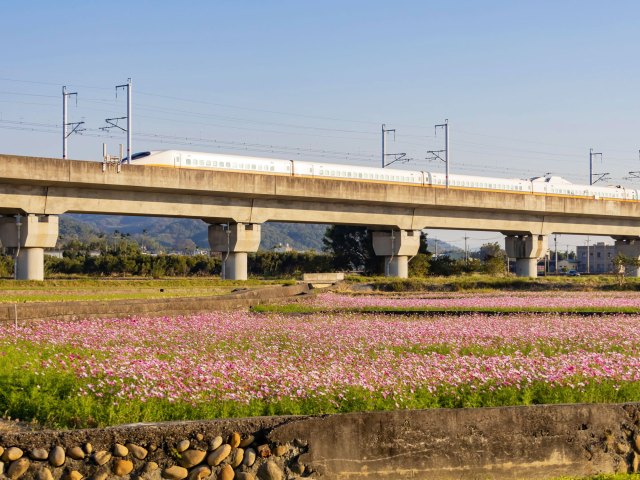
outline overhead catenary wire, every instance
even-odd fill
[[[362,147],[359,153],[342,152],[337,154],[361,164],[376,156],[361,152],[371,149],[364,145],[377,135],[377,128],[371,129],[336,125],[326,126],[322,122],[342,122],[360,125],[379,126],[377,121],[351,119],[244,106],[198,98],[189,98],[160,94],[143,90],[137,93],[150,101],[135,102],[136,109],[150,114],[141,113],[136,117],[150,119],[172,125],[187,124],[239,132],[244,131],[267,135],[295,136],[301,139],[337,139],[358,142]],[[463,153],[472,153],[475,158],[503,158],[511,151],[518,159],[537,160],[545,156],[550,160],[562,159],[563,168],[553,173],[571,178],[583,171],[584,148],[529,139],[521,139],[457,129],[456,151]],[[432,146],[432,136],[425,133],[415,134],[401,130],[398,134],[398,144],[413,160],[404,168],[414,170],[433,170],[416,160],[423,158],[420,153]],[[505,168],[501,165],[477,164],[465,161],[456,163],[457,170],[451,173],[488,172],[492,175],[504,177],[505,171],[514,176],[539,176],[543,172],[525,166],[518,168]],[[39,92],[45,86],[61,86],[62,82],[42,81],[4,77],[0,77],[0,81],[25,86],[29,91],[20,92],[13,86],[0,90],[0,95],[22,95],[27,97],[54,98],[58,96]],[[208,106],[216,108],[277,115],[287,117],[323,121],[312,124],[296,124],[276,119],[251,118],[251,115],[237,116],[201,111]],[[238,151],[299,152],[301,147],[277,145],[249,141],[252,135],[248,133],[246,142],[239,142]],[[108,100],[99,94],[83,99],[81,110],[99,110],[112,115],[119,105],[114,99]],[[189,139],[181,145],[202,146],[220,149],[220,140],[206,139],[188,135]],[[195,110],[191,108],[174,108],[153,104],[153,99],[170,99],[182,104],[199,106]],[[508,145],[512,143],[560,147],[573,150],[564,152],[552,152],[539,149]],[[607,164],[629,166],[629,159],[609,155],[609,151],[624,151],[607,149]],[[66,83],[75,89],[84,88],[107,92],[113,90],[105,86]],[[169,145],[172,140],[167,136],[147,137],[146,141]],[[0,98],[0,103],[40,106],[37,102],[22,102]],[[393,121],[394,125],[426,131],[431,128],[424,125],[409,125]],[[495,143],[474,141],[464,136],[474,136],[501,140]],[[318,153],[321,148],[315,148],[315,153],[329,159],[334,154]],[[57,102],[51,104],[41,103],[42,106],[57,108]],[[616,171],[612,182],[619,182],[619,175]],[[262,125],[272,125],[280,128],[261,128]],[[333,131],[342,135],[326,135]],[[165,113],[161,118],[153,113]],[[215,136],[220,138],[220,131],[216,131]],[[92,108],[88,105],[107,108]]]

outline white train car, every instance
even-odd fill
[[[294,175],[310,176],[315,177],[328,178],[385,183],[400,183],[416,185],[424,185],[424,172],[393,169],[385,168],[386,169],[327,163],[313,163],[298,161],[294,161]]]
[[[198,152],[173,150],[144,152],[133,154],[131,164],[196,169],[211,169],[223,171],[241,171],[262,174],[299,176],[379,183],[395,183],[443,188],[447,185],[445,174],[440,173],[381,168],[376,168],[330,163],[324,163]],[[635,201],[640,200],[640,190],[616,186],[594,186],[574,184],[559,176],[548,176],[529,179],[510,179],[461,175],[449,175],[449,187],[455,189],[467,189],[489,191],[506,191],[517,193],[570,197]]]
[[[460,175],[449,175],[449,188],[455,188],[489,190],[518,192],[527,193],[531,193],[532,189],[531,181],[519,179],[508,179],[488,177],[483,177]],[[429,179],[428,184],[439,187],[446,187],[446,178],[445,174],[439,173],[424,173]]]
[[[257,173],[265,173],[287,175],[292,175],[292,162],[288,160],[209,153],[171,150],[167,151],[154,151],[137,153],[132,156],[131,164],[185,168],[212,169],[227,171],[249,171]]]

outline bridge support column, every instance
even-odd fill
[[[208,235],[210,246],[213,251],[221,252],[223,263],[223,278],[233,280],[247,280],[247,252],[255,252],[258,250],[261,238],[261,224],[232,223],[227,225],[214,224],[209,226]]]
[[[417,254],[419,249],[420,241],[420,230],[392,230],[388,231],[372,231],[373,246],[376,256],[385,256],[385,276],[404,278],[408,278],[408,262],[409,258]]]
[[[516,276],[535,278],[537,277],[537,260],[545,255],[548,248],[548,237],[545,235],[539,235],[526,234],[522,235],[506,235],[505,242],[507,257],[516,259]]]
[[[40,216],[36,215],[28,215],[19,217],[0,217],[0,241],[13,255],[17,255],[17,261],[15,266],[16,280],[44,280],[44,249],[55,247],[58,237],[58,217],[51,215]]]
[[[620,254],[623,255],[629,259],[636,262],[640,259],[640,238],[636,237],[629,238],[617,238],[615,241],[615,248],[616,254]],[[640,268],[633,263],[624,266],[624,275],[630,277],[640,277]]]

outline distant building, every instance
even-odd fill
[[[278,252],[279,253],[283,253],[290,252],[293,250],[291,246],[287,243],[283,245],[282,243],[278,243],[272,247],[272,251]]]
[[[577,246],[577,270],[582,273],[609,273],[613,272],[613,260],[616,255],[616,250],[614,245],[609,245],[602,242],[598,242],[593,245],[585,246]]]
[[[58,249],[46,249],[44,253],[44,254],[55,258],[59,258],[59,259],[63,258],[63,251]]]
[[[571,270],[577,270],[577,262],[574,260],[565,259],[563,260],[559,260],[558,263],[558,272],[567,272]]]

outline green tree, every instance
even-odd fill
[[[496,241],[491,243],[487,243],[481,246],[477,256],[481,263],[480,270],[485,273],[493,275],[504,274],[506,267],[506,253]]]
[[[323,240],[325,250],[333,254],[334,258],[334,267],[339,270],[362,270],[368,273],[373,273],[379,271],[379,262],[373,249],[372,239],[371,234],[366,227],[339,225],[328,227]]]

